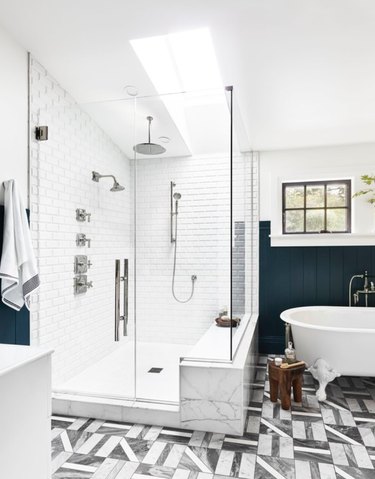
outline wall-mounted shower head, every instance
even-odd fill
[[[113,187],[109,190],[113,192],[121,191],[125,190],[125,187],[121,185],[116,181],[115,180]]]
[[[180,193],[176,192],[173,194],[173,198],[176,200],[180,200],[182,195]]]
[[[113,175],[102,175],[97,172],[93,171],[92,172],[92,180],[98,183],[101,178],[111,177],[113,179],[114,183],[110,191],[115,192],[119,191],[123,191],[125,188],[125,187],[119,184],[116,179]]]

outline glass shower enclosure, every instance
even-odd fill
[[[42,285],[32,318],[34,334],[33,342],[54,347],[53,388],[56,394],[145,401],[172,404],[179,403],[179,367],[181,360],[232,363],[256,301],[254,262],[254,252],[256,247],[254,190],[256,167],[241,129],[236,127],[237,118],[233,98],[233,89],[187,92],[145,97],[131,97],[79,105],[66,96],[45,106],[31,99],[31,125],[49,125],[49,139],[45,142],[31,141],[32,226],[35,233]]]

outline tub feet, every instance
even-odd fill
[[[325,401],[327,397],[325,390],[328,383],[332,381],[337,377],[342,375],[336,371],[332,368],[330,366],[325,360],[320,358],[315,361],[314,365],[307,369],[309,370],[314,378],[319,382],[319,387],[316,393],[316,396],[319,402]]]

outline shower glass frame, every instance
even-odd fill
[[[142,320],[138,313],[138,301],[139,285],[137,276],[139,231],[137,222],[138,218],[138,171],[139,155],[134,151],[131,160],[133,164],[133,209],[132,213],[133,219],[133,265],[129,260],[129,276],[133,281],[133,317],[129,317],[129,328],[132,332],[134,341],[132,354],[133,364],[129,366],[133,371],[133,383],[132,394],[120,397],[124,399],[146,401],[154,401],[154,399],[145,397],[139,393],[139,376],[137,372],[139,349],[139,339],[138,334],[139,324]],[[229,192],[229,202],[227,206],[229,214],[227,245],[228,271],[228,277],[224,279],[229,283],[228,295],[229,307],[229,316],[232,317],[233,307],[233,295],[235,287],[233,283],[233,259],[234,237],[233,194],[234,164],[234,114],[233,87],[226,87],[225,92],[229,114],[228,119],[227,141],[228,147],[225,156],[227,163],[227,169]],[[91,116],[89,112],[91,108],[101,107],[106,108],[109,104],[120,106],[124,104],[128,105],[130,114],[132,114],[132,130],[124,133],[132,136],[132,144],[134,145],[138,143],[137,129],[140,124],[137,116],[141,103],[153,99],[159,102],[162,95],[157,95],[143,98],[139,97],[105,101],[101,101],[75,105],[71,108],[80,108]],[[204,362],[231,363],[235,356],[240,340],[235,343],[234,339],[239,331],[231,326],[227,328],[219,328],[214,325],[215,316],[210,317],[212,332],[219,331],[224,335],[227,346],[227,352],[223,355],[214,353],[206,356],[198,354],[188,355],[181,355],[180,360],[184,360]],[[40,111],[37,120],[38,124],[48,124],[53,127],[53,111],[46,112]],[[168,95],[177,95],[188,96],[190,92],[182,92]],[[113,172],[105,171],[105,167],[100,166],[99,171],[104,174]],[[104,397],[120,399],[109,392]],[[110,192],[108,187],[108,195],[121,195],[122,193]],[[54,129],[50,127],[50,139],[53,139]],[[156,141],[155,133],[151,132],[152,141]],[[146,125],[142,124],[144,135],[146,136]],[[38,146],[42,151],[45,146],[42,142]],[[196,287],[199,290],[199,275]],[[150,157],[147,161],[154,161],[154,157]],[[121,176],[117,179],[123,184]],[[75,393],[85,395],[84,391]],[[92,165],[93,170],[99,168]],[[108,314],[113,315],[113,309]],[[51,145],[46,143],[48,149]],[[168,230],[166,237],[170,234]],[[245,311],[246,314],[252,311]],[[131,187],[126,184],[126,188]],[[120,129],[124,127],[120,125]]]

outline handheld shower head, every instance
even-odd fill
[[[173,198],[178,201],[179,200],[180,200],[182,195],[179,193],[177,192],[173,194]]]

